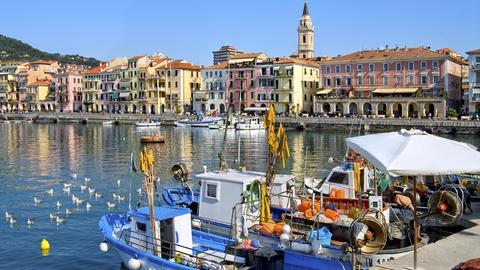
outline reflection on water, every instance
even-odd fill
[[[3,247],[0,251],[0,258],[11,258],[2,262],[2,268],[69,269],[117,269],[120,261],[115,253],[102,254],[98,249],[98,243],[103,239],[97,228],[98,219],[107,211],[106,202],[113,201],[112,192],[127,195],[132,182],[132,206],[139,200],[135,191],[141,184],[141,175],[133,175],[129,170],[130,152],[138,153],[141,148],[140,137],[150,131],[138,130],[131,126],[104,127],[100,125],[48,125],[24,124],[0,124],[0,210],[14,212],[18,222],[11,228],[3,218],[0,222],[0,233]],[[239,132],[218,130],[162,127],[153,132],[165,135],[166,143],[146,146],[154,148],[156,157],[156,174],[160,176],[164,184],[170,184],[169,169],[174,163],[185,162],[192,173],[203,171],[203,165],[212,170],[218,167],[218,153],[223,150],[230,167],[234,167],[238,151],[238,143],[240,138],[240,164],[251,170],[264,170],[264,161],[266,157],[265,131],[245,131]],[[326,163],[329,157],[341,158],[346,150],[344,139],[349,133],[324,132],[318,130],[305,132],[287,131],[291,157],[287,163],[287,167],[279,172],[318,177],[326,175],[333,165]],[[66,207],[75,207],[74,214],[60,227],[49,221],[48,213],[56,211],[55,203],[58,199]],[[93,208],[88,212],[81,206],[77,208],[72,203],[70,196],[62,191],[63,183],[73,183],[72,193],[88,200]],[[105,195],[96,200],[81,192],[79,187],[85,177],[92,177],[90,185]],[[49,257],[41,257],[39,246],[42,237],[50,241],[52,248]],[[480,146],[480,138],[473,136],[457,136],[453,138]],[[124,200],[115,211],[126,211],[129,203]],[[37,206],[33,205],[33,196],[40,196],[44,202]],[[29,229],[26,224],[26,218],[36,218],[36,223]],[[45,190],[54,188],[54,196],[45,195]],[[71,177],[72,172],[78,175],[76,180]],[[116,185],[119,178],[122,185]]]

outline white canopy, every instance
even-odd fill
[[[403,129],[399,132],[393,132],[361,136],[346,139],[349,148],[357,152],[379,169],[394,176],[446,175],[467,173],[480,172],[480,152],[476,151],[476,148],[468,144],[451,140],[428,134],[418,130],[405,130]]]

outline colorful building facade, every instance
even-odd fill
[[[472,50],[467,52],[468,56],[469,72],[469,113],[476,118],[480,117],[480,49],[475,49],[477,50]]]
[[[53,87],[54,89],[56,110],[59,112],[77,112],[81,110],[81,106],[82,102],[81,98],[82,88],[82,75],[77,73],[66,72],[53,75]]]

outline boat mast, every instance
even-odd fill
[[[153,168],[155,163],[154,158],[153,151],[150,149],[148,152],[145,146],[143,150],[140,154],[140,159],[139,163],[140,169],[143,172],[145,181],[145,187],[147,194],[149,209],[150,222],[150,226],[152,234],[154,248],[153,249],[154,255],[156,256],[158,255],[157,246],[158,248],[157,239],[157,235],[156,231],[157,231],[155,222],[154,211],[154,175]]]

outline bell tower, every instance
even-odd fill
[[[302,16],[297,30],[298,34],[298,58],[314,58],[314,29],[309,13],[307,2],[305,0]]]

